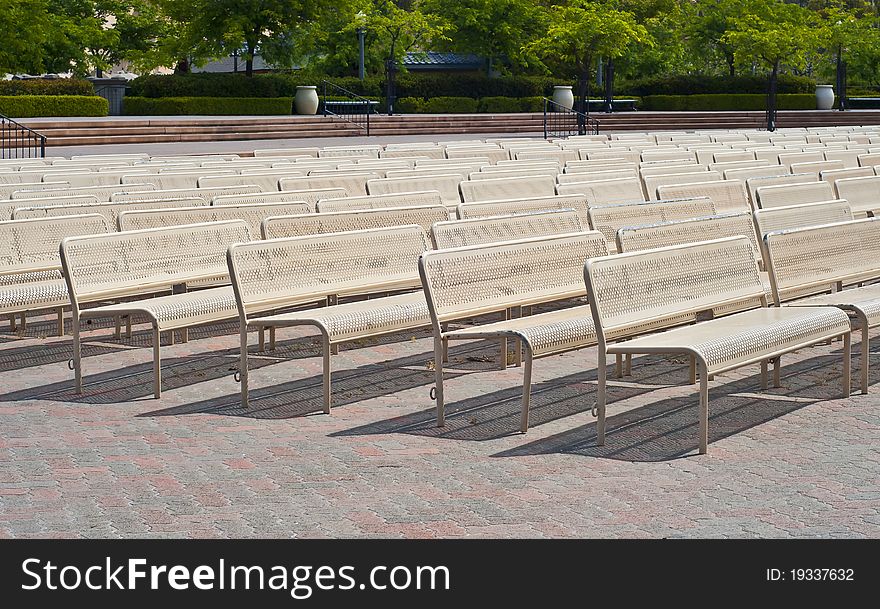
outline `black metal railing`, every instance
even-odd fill
[[[559,104],[548,98],[543,98],[543,126],[545,139],[560,138],[576,135],[598,134],[600,125],[598,120],[586,114]]]
[[[4,115],[0,114],[0,159],[29,158],[40,158],[45,157],[46,136],[39,133],[23,125]]]
[[[370,135],[370,115],[374,112],[377,102],[358,95],[344,88],[324,80],[322,84],[322,112],[324,116],[333,116],[346,121],[356,126],[366,135]],[[328,90],[333,97],[342,97],[344,100],[329,100],[328,95]]]

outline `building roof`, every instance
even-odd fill
[[[192,73],[234,73],[235,63],[233,56],[227,57],[213,60],[200,67],[192,66]],[[255,54],[253,64],[253,70],[258,71],[272,70],[273,68],[264,61],[261,56]],[[238,72],[244,72],[246,62],[245,58],[238,56]]]
[[[485,65],[484,59],[474,54],[463,54],[447,52],[438,52],[428,51],[426,52],[411,52],[407,54],[403,61],[403,65],[408,69],[413,70],[425,69],[426,70],[455,70],[482,69]]]

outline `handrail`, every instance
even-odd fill
[[[322,97],[323,115],[337,117],[354,125],[363,131],[368,137],[370,134],[370,115],[373,110],[373,101],[361,96],[333,83],[323,80]],[[351,101],[344,103],[351,104],[352,108],[358,109],[361,111],[343,112],[334,112],[328,109],[328,102],[327,95],[328,87],[335,93],[351,98]]]
[[[46,136],[39,133],[0,113],[0,159],[27,158],[40,158],[45,157]]]
[[[571,109],[547,98],[543,98],[543,123],[545,139],[562,138],[574,135],[599,134],[600,121],[588,114]]]

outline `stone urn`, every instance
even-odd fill
[[[574,102],[574,97],[572,89],[572,86],[554,86],[554,89],[552,99],[555,103],[569,110],[573,108]]]
[[[816,90],[816,101],[818,110],[831,110],[834,104],[835,98],[834,90],[832,85],[817,85]]]
[[[296,93],[294,99],[294,107],[297,114],[306,115],[316,115],[319,104],[319,100],[316,86],[297,86]]]

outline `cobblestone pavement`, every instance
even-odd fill
[[[783,387],[761,393],[757,366],[725,375],[712,383],[709,455],[697,456],[697,400],[684,363],[656,357],[636,358],[632,377],[612,384],[608,445],[595,447],[595,423],[589,412],[595,398],[595,350],[540,359],[535,366],[532,430],[518,434],[520,369],[496,369],[497,342],[453,345],[446,391],[450,414],[446,428],[435,428],[429,390],[433,379],[431,338],[425,332],[345,347],[334,359],[334,414],[320,414],[320,362],[316,342],[306,331],[280,331],[277,351],[252,354],[252,409],[242,410],[232,372],[236,367],[236,324],[192,330],[190,342],[163,348],[164,395],[152,400],[149,334],[139,325],[132,339],[115,341],[109,327],[89,331],[84,348],[86,393],[75,396],[68,366],[70,338],[44,337],[54,328],[49,318],[31,320],[26,337],[0,331],[0,537],[879,537],[880,531],[880,360],[875,346],[870,395],[840,399],[840,343],[817,347],[784,358]],[[853,384],[858,387],[859,359],[854,359]]]

